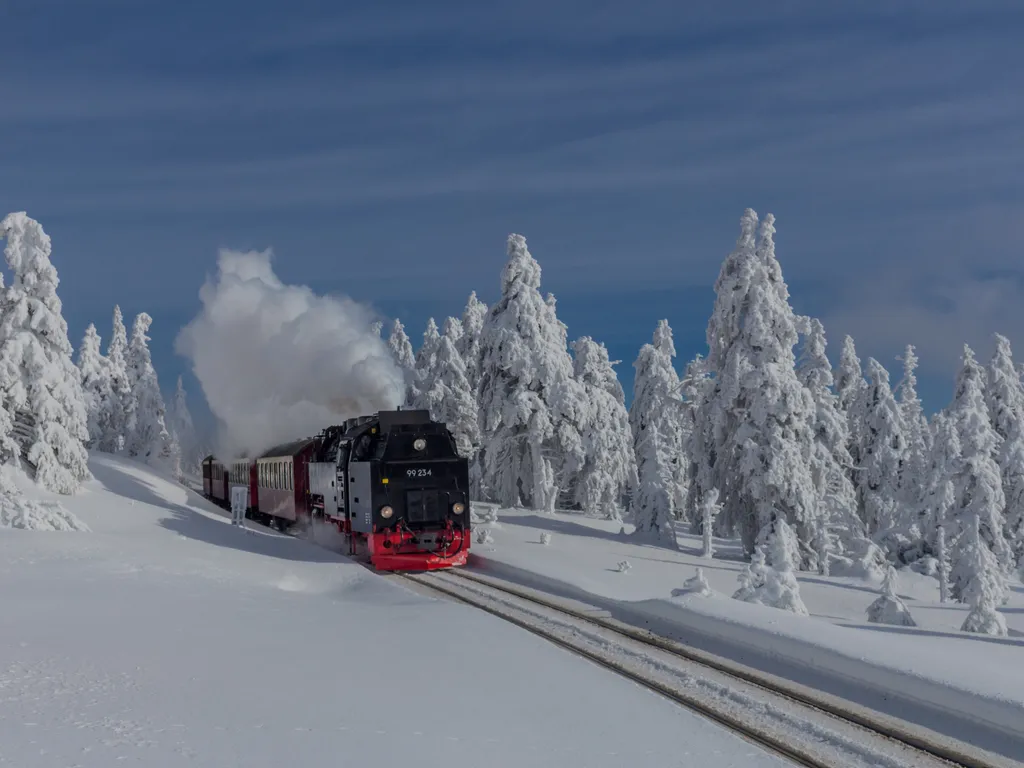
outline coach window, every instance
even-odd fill
[[[281,481],[280,462],[275,462],[274,467],[274,479],[275,489],[280,490],[281,488]]]

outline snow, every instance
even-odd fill
[[[810,617],[732,599],[743,567],[738,540],[715,539],[715,559],[702,558],[703,537],[678,531],[679,551],[641,544],[630,535],[632,525],[563,513],[546,514],[522,509],[502,509],[496,525],[478,524],[478,530],[487,530],[492,544],[473,550],[470,567],[504,579],[596,606],[617,618],[906,719],[1024,760],[1024,587],[1014,581],[1008,604],[999,608],[1011,636],[1004,638],[972,636],[960,631],[971,606],[939,602],[937,580],[906,568],[900,572],[899,597],[913,613],[917,628],[868,622],[867,609],[878,597],[882,579],[793,572]],[[540,532],[555,532],[548,547],[536,547]],[[699,566],[708,588],[691,579]],[[617,564],[626,561],[632,566],[624,577]]]
[[[0,529],[0,750],[0,765],[108,767],[122,763],[151,766],[414,765],[559,766],[779,766],[783,762],[611,673],[479,610],[427,596],[365,569],[324,548],[250,524],[248,531],[231,526],[226,514],[154,470],[127,459],[94,452],[89,463],[94,476],[77,495],[59,500],[89,525],[91,532],[47,532]],[[24,491],[45,502],[57,497],[27,484]],[[549,547],[556,552],[563,538],[555,536]]]

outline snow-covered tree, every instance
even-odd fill
[[[573,343],[575,380],[582,386],[586,403],[582,419],[579,425],[585,462],[576,479],[575,501],[584,511],[613,520],[620,520],[627,490],[635,486],[637,479],[636,461],[629,424],[629,417],[624,405],[624,393],[616,375],[606,348],[589,337],[583,337]]]
[[[470,294],[461,321],[463,334],[455,345],[465,364],[468,379],[475,392],[479,387],[480,367],[480,348],[481,334],[488,311],[487,305],[480,301],[475,291]]]
[[[169,409],[167,426],[171,435],[179,449],[184,469],[191,473],[197,473],[201,468],[202,456],[198,443],[198,438],[187,400],[187,394],[183,385],[183,378],[179,376],[177,382],[176,389]]]
[[[406,395],[405,404],[412,404],[419,393],[416,388],[416,365],[411,343],[400,320],[395,318],[388,342],[388,347],[394,359],[402,371],[406,381]]]
[[[937,562],[936,573],[939,582],[940,602],[945,604],[949,599],[949,559],[947,550],[944,524],[941,524],[936,527],[935,534],[935,557]]]
[[[775,516],[764,539],[765,552],[758,546],[750,564],[739,576],[740,589],[734,594],[734,598],[806,616],[808,612],[800,595],[799,584],[794,574],[795,560],[798,556],[799,544],[795,533],[782,516]],[[772,565],[765,564],[766,557]]]
[[[869,383],[862,391],[855,408],[861,419],[859,427],[859,469],[856,482],[859,513],[869,533],[888,531],[897,527],[901,521],[900,480],[906,458],[906,436],[901,411],[891,391],[888,371],[877,361],[870,357],[867,364]]]
[[[890,625],[913,627],[917,625],[913,619],[907,606],[897,594],[898,577],[895,568],[890,564],[887,568],[881,591],[881,596],[868,606],[867,613],[868,622]]]
[[[798,377],[811,394],[815,404],[815,442],[811,459],[811,468],[819,513],[810,544],[817,569],[824,575],[828,575],[829,565],[828,554],[837,548],[833,537],[838,536],[848,541],[864,534],[856,513],[856,494],[850,476],[853,460],[849,453],[849,429],[847,420],[840,408],[838,397],[832,392],[833,376],[831,365],[826,355],[827,342],[823,325],[817,318],[806,318],[806,332],[801,357],[798,363]]]
[[[818,510],[811,461],[815,440],[816,408],[812,395],[796,377],[794,348],[798,340],[796,322],[774,253],[774,217],[769,214],[764,218],[756,248],[755,237],[758,221],[756,213],[748,208],[741,220],[741,233],[735,249],[725,260],[715,285],[716,303],[707,331],[709,368],[715,375],[713,387],[699,410],[697,433],[703,436],[707,464],[699,469],[696,480],[701,492],[718,487],[723,505],[720,526],[740,534],[745,552],[752,553],[759,538],[767,534],[777,516],[796,528],[802,541],[808,544],[817,526]]]
[[[709,559],[714,557],[713,538],[714,522],[722,507],[718,503],[718,492],[717,488],[711,488],[704,495],[701,501],[702,557]]]
[[[445,321],[442,331],[443,336],[449,339],[455,347],[456,351],[458,351],[462,337],[464,336],[464,331],[462,323],[460,319],[455,317],[448,317]]]
[[[669,491],[674,512],[680,516],[685,510],[689,463],[685,441],[684,422],[689,415],[681,397],[681,383],[673,365],[673,360],[676,354],[672,331],[667,320],[661,320],[655,330],[652,343],[643,345],[634,364],[635,371],[632,403],[629,412],[629,420],[639,473],[643,475],[646,470],[643,466],[646,454],[639,449],[649,425],[656,425],[659,432],[659,443],[670,464],[672,483]]]
[[[955,500],[952,515],[959,523],[958,539],[964,539],[965,532],[976,517],[980,527],[978,534],[1005,573],[1011,569],[1011,552],[1005,538],[1003,512],[1006,506],[997,457],[1003,440],[992,426],[985,396],[985,371],[976,361],[972,350],[965,344],[962,365],[957,377],[954,399],[948,410],[948,415],[955,425],[960,445],[960,460],[952,478]],[[952,590],[955,599],[964,599],[967,575],[961,559],[971,554],[965,547],[967,542],[954,543]]]
[[[380,337],[383,327],[383,321],[378,320],[371,323],[371,333],[378,337]]]
[[[18,444],[21,456],[31,468],[38,483],[55,492],[71,495],[89,475],[85,442],[89,439],[86,410],[79,372],[72,359],[72,347],[57,290],[59,282],[57,272],[50,260],[51,240],[38,222],[21,212],[10,214],[0,222],[0,234],[6,239],[5,258],[13,276],[12,285],[4,292],[0,322],[0,380],[5,408],[12,418],[11,435]],[[0,434],[5,452],[10,446],[7,435]]]
[[[88,439],[85,444],[87,448],[97,447],[109,430],[109,422],[112,410],[113,393],[111,387],[109,367],[101,352],[101,341],[94,324],[89,324],[79,350],[78,362],[86,411]]]
[[[111,340],[108,345],[106,357],[109,374],[112,397],[110,403],[110,413],[107,419],[107,429],[99,444],[99,450],[111,453],[121,452],[126,449],[128,437],[134,429],[137,407],[136,399],[131,387],[127,361],[128,349],[128,340],[121,310],[118,305],[114,309]]]
[[[996,350],[989,367],[987,395],[990,419],[993,427],[1002,440],[998,456],[1005,501],[1004,519],[1006,537],[1012,548],[1015,561],[1024,563],[1024,385],[1013,362],[1010,341],[1003,336],[996,334]]]
[[[653,422],[645,426],[637,453],[639,470],[638,486],[631,500],[631,515],[635,525],[634,535],[675,548],[677,544],[674,522],[674,492],[675,482],[672,471],[672,464],[660,435],[658,424]]]
[[[553,510],[557,494],[556,465],[567,452],[559,428],[567,398],[565,393],[572,383],[572,362],[564,342],[563,328],[558,324],[553,309],[540,295],[541,267],[529,253],[524,236],[513,234],[508,237],[508,260],[503,270],[501,299],[488,312],[481,333],[481,361],[479,395],[485,451],[486,482],[498,503],[511,507],[520,503],[533,508]]]
[[[127,454],[174,473],[180,473],[180,466],[174,466],[179,453],[166,424],[166,409],[148,345],[149,339],[147,334],[153,319],[143,311],[135,317],[127,357],[130,384],[137,406],[135,424],[127,442]]]
[[[421,392],[430,387],[436,353],[439,346],[441,336],[433,316],[428,321],[427,327],[423,335],[423,342],[415,357],[415,369],[417,380],[417,388]]]
[[[860,359],[857,355],[853,338],[847,334],[844,338],[837,370],[835,376],[835,387],[838,407],[846,418],[849,432],[848,449],[855,468],[860,461],[860,430],[863,420],[862,414],[858,413],[857,407],[864,402],[863,391],[867,386],[864,376]],[[851,467],[850,473],[851,480],[856,484],[855,470]]]
[[[983,539],[981,531],[982,522],[978,514],[973,514],[967,522],[967,526],[958,543],[953,572],[953,582],[960,600],[968,604],[971,609],[962,626],[962,631],[1005,637],[1007,633],[1005,618],[996,608],[1004,602],[1006,595],[1006,585],[998,563],[989,546]]]
[[[481,440],[478,418],[479,413],[475,393],[471,390],[465,371],[465,366],[452,340],[446,335],[440,338],[434,359],[432,380],[429,388],[421,395],[420,406],[430,411],[432,419],[445,423],[455,439],[459,455],[469,460],[471,489],[472,494],[478,498],[480,478],[476,476],[474,457],[479,448]]]
[[[898,387],[900,409],[904,426],[907,446],[904,471],[901,480],[901,497],[907,513],[906,518],[911,521],[922,509],[927,492],[928,466],[931,447],[930,432],[917,389],[916,371],[918,360],[913,345],[907,345],[902,360],[904,367],[903,377]]]
[[[954,520],[953,513],[956,502],[956,494],[953,481],[961,460],[960,442],[956,422],[943,413],[937,413],[934,418],[931,441],[932,445],[929,458],[920,523],[926,538],[931,537],[931,545],[938,564],[938,575],[940,583],[940,600],[945,603],[948,598],[949,557],[947,543],[947,531]]]

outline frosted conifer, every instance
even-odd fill
[[[897,594],[897,574],[894,566],[888,565],[884,579],[880,597],[870,604],[867,610],[867,618],[869,622],[898,626],[915,627],[916,623],[913,619],[908,608]]]
[[[434,357],[433,375],[430,387],[421,395],[420,406],[430,411],[432,419],[445,423],[454,437],[459,455],[470,460],[472,491],[475,495],[479,489],[479,478],[473,476],[474,458],[481,442],[475,393],[471,391],[465,372],[465,366],[452,340],[446,335],[440,338]]]
[[[701,494],[713,486],[719,489],[723,505],[721,527],[739,533],[746,553],[753,552],[758,536],[778,514],[795,527],[803,541],[808,542],[817,525],[818,511],[810,459],[815,439],[815,405],[810,392],[796,378],[794,348],[798,340],[796,322],[774,253],[774,216],[766,216],[755,248],[756,213],[748,208],[741,220],[741,233],[734,251],[725,259],[715,286],[717,302],[707,330],[709,349],[708,366],[716,378],[698,413],[696,433],[706,442],[703,448],[708,463],[699,469],[696,481]]]
[[[50,260],[51,241],[38,222],[21,212],[8,215],[0,224],[0,233],[6,240],[5,257],[13,276],[12,285],[5,291],[0,321],[0,384],[5,408],[12,418],[11,434],[39,484],[57,493],[72,494],[89,477],[88,456],[84,443],[88,440],[87,417],[79,371],[72,360],[72,348],[57,291],[59,281],[57,272]],[[0,434],[6,450],[11,448],[6,435]]]
[[[584,462],[575,485],[575,501],[584,510],[611,520],[621,520],[623,504],[627,490],[637,484],[637,471],[628,414],[624,405],[624,394],[605,347],[588,337],[584,337],[573,343],[575,380],[582,386],[586,403],[580,425]]]
[[[100,450],[111,453],[115,453],[125,450],[128,438],[134,428],[137,406],[128,371],[128,339],[120,306],[115,306],[113,316],[112,333],[106,356],[109,372],[112,396],[106,434],[102,438],[99,446]]]
[[[898,387],[900,407],[904,425],[907,444],[905,468],[901,480],[901,493],[905,509],[905,522],[912,524],[921,510],[927,493],[927,483],[931,436],[917,389],[916,371],[918,360],[913,345],[907,345],[902,360],[904,367],[903,377]]]
[[[94,325],[89,324],[79,350],[78,363],[81,378],[87,421],[88,440],[85,444],[87,448],[97,447],[109,430],[113,393],[111,387],[109,367],[106,360],[101,353],[101,340]]]
[[[418,391],[416,387],[416,365],[411,343],[400,320],[395,318],[388,341],[388,346],[393,358],[403,373],[406,383],[406,405],[412,404],[418,395]]]
[[[1013,363],[1011,347],[1008,339],[996,333],[996,350],[989,367],[987,398],[991,423],[1002,442],[997,457],[999,464],[1005,500],[1004,519],[1005,535],[1013,550],[1013,559],[1019,563],[1024,563],[1024,386]]]
[[[951,513],[958,522],[960,531],[965,531],[976,516],[980,526],[979,535],[1004,571],[1008,572],[1011,565],[1011,552],[1005,538],[1003,512],[1006,507],[999,467],[996,460],[1003,440],[992,426],[985,397],[985,372],[975,360],[972,350],[965,344],[962,365],[957,377],[954,399],[948,410],[948,416],[956,427],[960,448],[960,459],[952,479],[956,503]],[[966,574],[958,559],[966,555],[963,546],[954,544],[952,591],[955,599],[961,599],[964,595]]]
[[[674,481],[671,462],[666,452],[657,424],[651,423],[645,427],[638,452],[638,464],[640,468],[637,489],[631,501],[631,513],[635,526],[634,535],[673,547],[677,546],[674,524],[674,504],[673,495]]]
[[[475,392],[479,386],[480,358],[480,346],[481,334],[488,310],[487,305],[480,301],[475,291],[471,293],[461,319],[462,335],[457,343],[456,347],[466,366],[468,379]]]
[[[901,512],[900,482],[907,453],[906,435],[901,411],[891,391],[888,371],[877,361],[870,357],[866,366],[870,383],[862,392],[856,408],[861,420],[860,425],[859,468],[856,485],[860,515],[869,533],[889,530],[897,526]]]
[[[962,627],[962,631],[998,636],[1007,636],[1005,617],[996,608],[1004,602],[1006,595],[1006,586],[997,560],[982,537],[980,529],[982,523],[978,514],[973,514],[966,529],[960,539],[954,569],[954,583],[958,589],[960,600],[968,604],[971,609]]]
[[[701,501],[702,552],[702,557],[709,559],[713,558],[714,553],[713,540],[714,523],[722,507],[718,502],[718,489],[712,488],[705,493]]]
[[[427,327],[423,335],[423,342],[416,355],[414,364],[417,382],[417,388],[421,393],[431,386],[436,352],[439,346],[441,337],[437,326],[432,316],[428,321]]]
[[[813,317],[806,320],[806,335],[798,368],[798,377],[811,394],[815,404],[815,441],[811,462],[814,485],[820,513],[812,534],[812,542],[817,568],[825,576],[829,568],[828,553],[833,550],[833,531],[848,540],[863,536],[863,530],[856,512],[856,493],[850,476],[853,460],[848,449],[850,437],[848,422],[839,406],[839,398],[832,392],[833,376],[831,365],[826,355],[827,341],[822,323]]]
[[[146,312],[136,315],[128,350],[128,363],[129,381],[137,406],[135,424],[127,442],[127,451],[130,456],[138,458],[154,466],[162,466],[165,470],[178,474],[181,469],[175,465],[178,458],[178,450],[166,425],[166,409],[148,345],[149,339],[147,334],[153,320]]]
[[[558,429],[566,399],[564,392],[572,383],[572,362],[564,343],[564,329],[558,324],[552,307],[540,295],[541,267],[529,253],[524,236],[513,234],[508,237],[508,260],[503,270],[501,299],[488,312],[481,333],[479,400],[484,438],[485,481],[497,501],[507,507],[522,503],[536,509],[553,510],[558,490],[554,464],[567,454]]]
[[[639,473],[644,474],[643,464],[647,455],[640,448],[648,425],[656,425],[659,433],[659,443],[669,462],[672,481],[669,491],[675,513],[680,514],[685,510],[688,470],[687,447],[684,441],[684,421],[687,415],[680,397],[680,380],[673,366],[675,351],[671,328],[666,320],[661,320],[655,330],[652,343],[643,345],[634,364],[635,371],[632,403],[629,412],[629,420]]]
[[[187,400],[187,394],[184,388],[183,379],[179,375],[176,388],[169,410],[168,419],[168,428],[178,448],[182,458],[183,468],[192,473],[198,473],[201,468],[202,455],[198,443],[198,438]]]

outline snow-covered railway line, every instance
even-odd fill
[[[800,765],[821,768],[841,766],[909,766],[991,768],[1021,765],[918,727],[688,647],[631,626],[569,606],[542,595],[464,571],[445,571],[426,574],[403,574],[401,578],[489,612],[607,668],[655,692]]]

